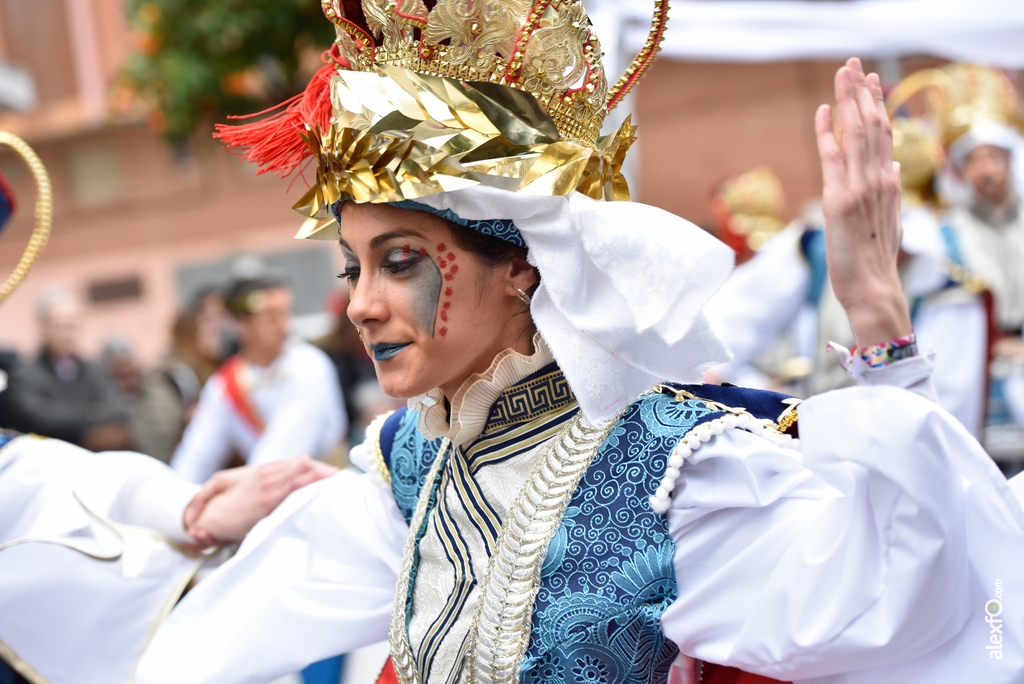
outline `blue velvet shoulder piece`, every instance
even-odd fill
[[[795,399],[792,396],[777,392],[739,387],[731,385],[716,385],[712,384],[696,385],[688,385],[666,384],[666,386],[682,389],[699,398],[716,402],[729,407],[742,408],[759,419],[777,421],[781,414],[791,406],[786,400]]]
[[[384,462],[390,472],[391,466],[391,457],[396,433],[401,425],[404,418],[408,411],[408,407],[402,407],[388,417],[381,429],[379,436],[379,443]]]

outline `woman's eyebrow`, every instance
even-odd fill
[[[375,249],[395,238],[412,237],[417,237],[422,239],[423,236],[417,231],[410,229],[398,229],[398,230],[386,232],[376,236],[370,240],[370,245],[371,249]]]
[[[412,229],[400,229],[391,231],[375,236],[370,242],[370,249],[376,249],[394,238],[413,237],[423,239],[423,235]],[[353,252],[355,251],[342,237],[338,241],[341,248]]]

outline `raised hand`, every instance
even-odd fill
[[[221,471],[210,478],[192,500],[185,512],[185,525],[197,548],[240,541],[257,522],[268,515],[293,491],[338,472],[336,467],[303,456],[295,456],[254,467],[248,466]]]
[[[841,141],[837,141],[833,126],[831,106],[823,105],[816,112],[815,126],[824,179],[823,202],[828,268],[833,290],[846,311],[859,346],[879,344],[910,334],[912,327],[897,269],[897,260],[901,241],[899,165],[893,161],[892,132],[877,74],[865,75],[859,59],[853,58],[837,71],[835,79],[836,105],[841,131]]]

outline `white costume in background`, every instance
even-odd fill
[[[909,303],[920,299],[913,322],[920,350],[936,350],[935,367],[932,377],[940,403],[976,436],[981,435],[986,374],[987,322],[982,299],[959,288],[943,289],[948,278],[945,273],[946,249],[931,213],[919,208],[904,215],[904,250],[910,255],[900,274]],[[813,270],[801,251],[800,241],[804,228],[802,224],[792,224],[766,244],[750,261],[738,267],[707,307],[707,315],[717,333],[733,353],[734,359],[714,370],[724,380],[735,382],[747,364],[760,352],[770,347],[793,327],[807,301]],[[813,342],[807,344],[815,355],[814,373],[807,389],[813,394],[852,384],[852,380],[825,349],[832,340],[850,349],[855,345],[854,335],[842,307],[826,281],[814,315],[816,323]]]
[[[1024,564],[1024,513],[995,466],[972,437],[929,399],[931,359],[919,357],[864,374],[860,385],[814,397],[799,406],[801,451],[783,448],[742,430],[727,430],[699,449],[684,467],[668,515],[674,542],[679,596],[662,618],[663,630],[685,654],[777,678],[835,684],[1018,682],[1024,666],[1024,611],[1010,611],[1011,605],[1024,605],[1024,582],[1016,581]],[[137,683],[264,683],[313,661],[385,639],[387,634],[399,566],[408,528],[388,487],[370,463],[369,448],[357,447],[351,457],[368,472],[346,471],[294,494],[250,534],[236,556],[190,593],[160,629],[139,666]],[[992,658],[984,604],[997,597],[1004,606],[1000,660]],[[497,370],[512,383],[533,367]]]
[[[271,365],[264,367],[247,364],[242,368],[240,382],[265,428],[261,435],[229,400],[221,371],[212,376],[203,389],[196,412],[175,452],[171,466],[190,482],[203,482],[216,472],[228,466],[232,453],[238,453],[250,465],[258,465],[289,456],[302,455],[325,458],[337,447],[347,432],[347,417],[336,373],[329,359],[322,351],[304,342],[290,341]]]
[[[27,675],[25,667],[52,684],[109,684],[127,681],[157,622],[169,611],[204,558],[186,552],[178,543],[188,540],[181,522],[184,509],[199,487],[183,481],[165,465],[147,456],[126,452],[92,453],[62,441],[21,436],[0,448],[0,657]]]
[[[953,230],[966,268],[973,274],[986,282],[993,294],[997,327],[1006,331],[1019,332],[1024,323],[1024,216],[1018,200],[1017,215],[1007,223],[996,226],[984,221],[966,207],[960,206],[952,208],[944,218]]]

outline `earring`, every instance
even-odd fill
[[[531,297],[525,292],[521,289],[517,288],[516,289],[518,293],[518,296],[525,304],[529,306],[531,302]]]

